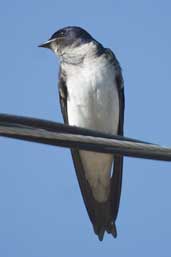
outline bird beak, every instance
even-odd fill
[[[40,47],[47,48],[51,48],[51,43],[57,39],[51,39],[37,46]]]
[[[46,42],[45,42],[37,46],[40,47],[49,48],[50,46],[50,42],[48,41]]]
[[[55,40],[56,43],[60,43],[64,38],[65,37],[57,37],[59,38],[50,39],[47,41],[37,46],[40,47],[47,48],[51,49],[51,45]]]

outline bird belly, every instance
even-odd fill
[[[105,71],[104,66],[102,71],[98,70],[97,72],[93,72],[91,69],[87,75],[81,73],[74,77],[69,81],[67,82],[68,96],[67,108],[68,112],[68,116],[69,124],[99,131],[113,134],[117,134],[119,119],[119,101],[117,87],[115,83],[115,76],[113,67]],[[113,159],[113,155],[87,151],[80,150],[80,155],[85,172],[86,179],[87,179],[91,187],[94,198],[99,202],[103,202],[107,200],[109,196],[110,190],[110,184],[111,170]]]

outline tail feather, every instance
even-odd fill
[[[99,231],[95,231],[95,232],[97,235],[100,241],[102,241],[104,236],[105,231],[107,231],[107,233],[112,234],[112,235],[115,239],[117,236],[117,232],[116,227],[114,223],[109,223],[111,224],[106,227],[102,227]]]
[[[117,232],[115,224],[113,222],[111,223],[107,226],[105,226],[107,227],[103,226],[100,228],[98,230],[94,228],[94,231],[95,233],[98,237],[100,241],[102,241],[104,236],[105,231],[110,234],[112,234],[112,235],[115,239],[117,236]]]
[[[111,233],[115,239],[117,236],[117,231],[115,223],[111,222],[106,229],[106,231],[110,234]]]
[[[71,151],[78,180],[83,198],[88,214],[94,229],[95,234],[97,235],[100,241],[102,241],[104,236],[105,231],[106,231],[114,236],[112,237],[116,237],[117,234],[115,225],[113,221],[114,220],[115,221],[112,209],[111,198],[111,193],[109,196],[108,200],[104,202],[98,202],[98,201],[94,199],[91,188],[86,178],[84,168],[81,160],[80,155],[78,150],[74,150],[72,149]]]
[[[96,210],[94,214],[95,214],[95,219],[93,225],[95,234],[97,235],[100,241],[102,241],[104,236],[105,231],[110,234],[112,234],[115,239],[117,235],[117,232],[115,224],[113,221],[113,218],[111,214],[111,210],[109,201],[104,202],[106,203],[97,203],[96,201],[96,205],[94,209],[95,210]]]

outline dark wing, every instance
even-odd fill
[[[107,233],[112,233],[115,238],[116,234],[116,230],[115,226],[112,221],[113,219],[111,213],[111,205],[109,200],[105,202],[101,203],[95,200],[92,193],[91,188],[85,176],[85,172],[82,163],[79,152],[79,150],[73,149],[71,149],[71,152],[75,169],[80,188],[85,205],[90,219],[92,223],[94,228],[94,232],[98,235],[99,239],[102,241],[105,230],[109,232]],[[68,95],[67,90],[67,85],[66,80],[67,80],[65,72],[62,69],[62,67],[60,67],[59,76],[59,80],[58,84],[59,88],[59,93],[60,103],[64,121],[67,125],[68,123],[67,110],[67,99]]]
[[[67,106],[67,98],[68,96],[66,84],[66,75],[64,71],[63,71],[61,67],[60,66],[59,73],[59,78],[58,82],[59,92],[59,97],[61,109],[65,125],[66,124],[68,124]]]
[[[113,173],[111,180],[111,200],[112,216],[114,220],[115,221],[117,217],[119,207],[121,191],[122,181],[123,161],[123,156],[118,154],[115,154],[114,158],[114,162]],[[124,82],[123,80],[121,68],[117,59],[114,54],[110,49],[106,49],[106,51],[109,56],[113,62],[115,72],[116,76],[115,80],[117,85],[119,98],[119,118],[118,135],[123,135],[124,117],[125,100],[124,97]]]

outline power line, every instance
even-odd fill
[[[171,161],[171,148],[166,147],[162,147],[158,145],[130,138],[120,136],[112,135],[107,134],[95,131],[67,125],[50,121],[32,118],[18,116],[5,114],[0,114],[0,136],[14,138],[34,142],[57,146],[81,149],[107,153],[118,153],[126,156],[157,160],[167,161]]]

